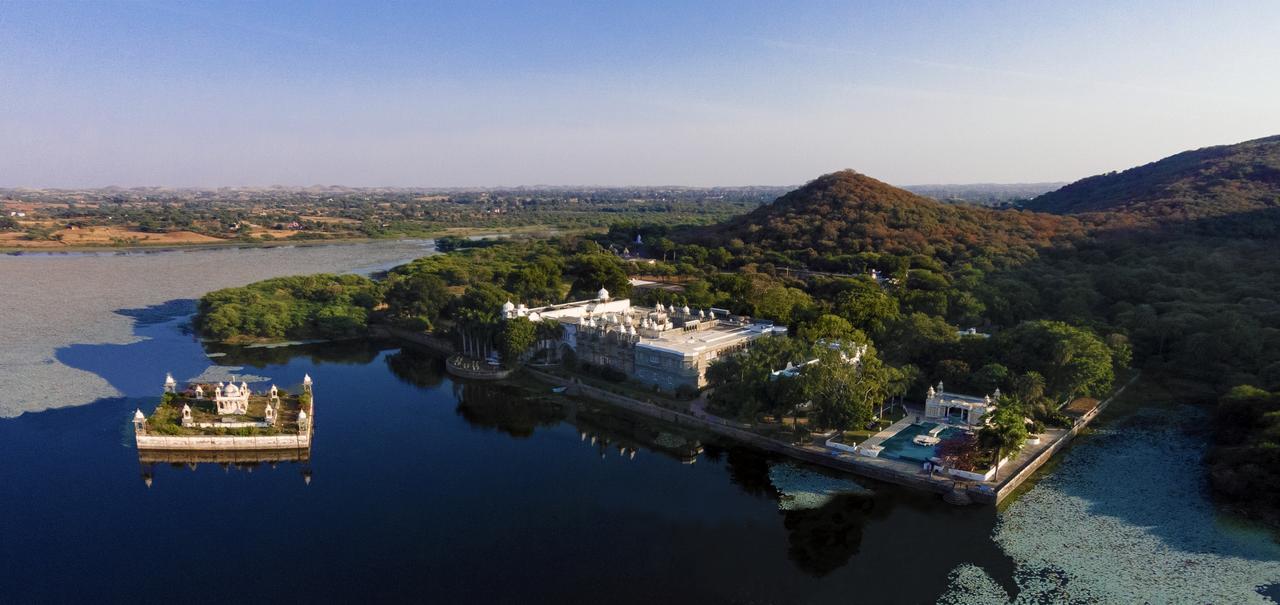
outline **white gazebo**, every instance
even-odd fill
[[[998,389],[991,395],[981,397],[945,392],[943,383],[939,382],[935,387],[929,387],[925,403],[925,418],[931,421],[972,426],[980,425],[986,415],[995,409],[1000,393]]]
[[[215,401],[217,413],[221,415],[230,414],[247,414],[250,391],[247,384],[243,382],[238,386],[232,382],[225,385],[219,383],[215,389]]]

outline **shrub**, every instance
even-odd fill
[[[688,384],[683,384],[675,389],[675,396],[680,399],[695,399],[698,395],[698,389]]]

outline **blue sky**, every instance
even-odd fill
[[[929,3],[583,2],[334,3],[0,2],[0,186],[217,185],[358,185],[447,186],[539,184],[793,184],[848,167],[896,184],[1069,180],[1150,161],[1184,149],[1280,134],[1280,2],[945,2]]]

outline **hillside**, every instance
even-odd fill
[[[848,169],[820,177],[770,203],[708,230],[714,239],[733,244],[739,239],[748,249],[784,255],[795,262],[812,266],[822,257],[876,253],[898,256],[927,255],[947,263],[983,258],[999,262],[1033,256],[1035,249],[1083,236],[1081,223],[1071,218],[1017,210],[995,210],[970,206],[946,204],[906,191]]]
[[[1135,215],[1163,222],[1184,221],[1248,213],[1280,208],[1280,135],[1230,145],[1215,146],[1183,152],[1157,161],[1120,172],[1114,172],[1090,177],[1037,197],[1026,205],[1027,209],[1064,214],[1078,214],[1110,212]]]

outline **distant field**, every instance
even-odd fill
[[[361,221],[349,218],[312,215],[304,215],[299,217],[303,220],[311,221],[321,223],[354,225],[360,225]]]
[[[109,246],[122,242],[129,242],[129,245],[183,245],[216,243],[227,240],[186,231],[180,231],[164,233],[149,233],[111,226],[102,226],[71,229],[60,229],[55,232],[63,236],[61,241],[49,240],[26,240],[22,232],[12,232],[0,233],[0,247],[16,248],[51,249],[84,246]]]
[[[20,231],[0,231],[0,249],[33,249],[48,250],[74,248],[207,245],[223,243],[243,243],[232,237],[218,237],[187,230],[160,232],[143,231],[126,225],[102,225],[70,227],[48,219],[20,220]],[[249,236],[264,237],[276,240],[289,239],[298,235],[300,231],[275,229],[246,222]],[[41,239],[30,239],[27,235],[27,230],[46,230],[51,236]],[[342,237],[338,233],[330,237]],[[10,203],[9,208],[17,206]]]

